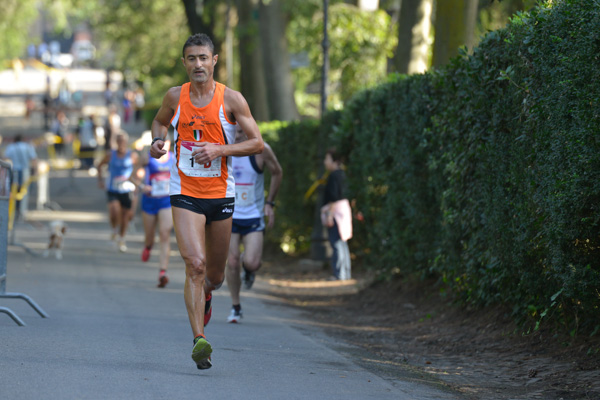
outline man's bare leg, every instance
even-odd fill
[[[127,252],[127,247],[125,242],[125,238],[130,219],[131,209],[123,208],[125,207],[120,206],[119,219],[120,226],[119,235],[118,241],[119,251],[123,252]]]
[[[170,252],[170,236],[173,226],[173,221],[172,217],[171,210],[166,208],[159,210],[157,217],[159,228],[159,233],[160,253],[159,258],[160,268],[166,270],[168,269],[169,260]]]
[[[206,227],[206,250],[207,280],[205,287],[208,291],[207,295],[214,290],[218,289],[224,280],[225,276],[225,269],[229,248],[231,235],[232,221],[231,217],[223,220],[210,222],[212,223]]]
[[[144,247],[150,248],[154,245],[155,237],[155,233],[158,219],[157,216],[149,214],[143,211],[142,212],[142,220],[144,228]]]
[[[242,262],[244,268],[251,272],[256,272],[260,268],[262,261],[262,257],[264,236],[263,232],[252,232],[244,236],[243,242],[244,246],[244,252]]]
[[[176,207],[172,207],[172,211],[176,237],[180,253],[185,263],[186,271],[186,276],[184,288],[184,297],[190,323],[194,336],[204,335],[204,309],[205,303],[204,286],[206,275],[206,258],[205,235],[206,216],[188,210]]]
[[[150,214],[142,210],[142,219],[144,231],[144,247],[141,254],[141,260],[146,263],[149,259],[151,250],[154,244],[156,228],[158,223],[158,216]]]
[[[131,209],[127,209],[121,206],[120,215],[119,214],[120,232],[120,238],[124,238],[127,232],[127,229],[129,224],[131,212]]]
[[[187,311],[194,337],[194,345],[191,356],[198,369],[206,369],[212,366],[211,358],[212,347],[204,335],[204,310],[206,301],[204,288],[207,270],[207,262],[205,241],[206,237],[205,229],[206,225],[206,216],[182,208],[172,207],[173,219],[179,249],[186,266],[186,278],[184,288],[184,297]]]
[[[263,232],[252,232],[244,236],[243,242],[244,246],[244,253],[241,261],[244,272],[244,283],[247,289],[251,288],[254,282],[255,272],[260,268],[262,259],[263,243],[264,237]]]
[[[240,261],[240,234],[234,233],[231,236],[229,250],[229,254],[227,262],[226,275],[227,284],[231,297],[233,305],[240,305],[240,291],[241,285],[240,270],[241,266]]]
[[[119,219],[121,212],[121,208],[120,204],[117,200],[113,200],[108,203],[108,208],[109,220],[112,230],[112,235],[111,239],[114,240],[117,238],[118,232],[120,225],[120,219]]]

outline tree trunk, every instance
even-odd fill
[[[264,1],[260,1],[260,35],[261,39],[269,109],[271,119],[280,120],[298,120],[299,116],[294,97],[294,87],[292,79],[290,60],[285,32],[287,18],[281,8],[280,0],[270,0],[266,5]]]
[[[203,13],[208,9],[207,5],[211,2],[209,0],[202,2],[197,2],[197,0],[182,0],[191,34],[204,33],[208,35],[213,42],[215,49],[215,54],[219,54],[221,47],[220,41],[215,37],[214,30],[214,18],[210,18],[208,25],[203,20]]]
[[[433,56],[433,66],[438,67],[445,65],[449,60],[457,55],[459,47],[464,45],[470,48],[473,46],[475,25],[477,20],[478,0],[444,0],[436,2],[435,29],[435,38]]]
[[[237,19],[237,16],[234,16],[235,9],[232,6],[232,0],[227,0],[226,5],[227,3],[225,22],[226,22],[225,31],[225,43],[224,47],[226,55],[226,74],[227,78],[226,81],[226,85],[231,88],[235,88],[234,71],[234,60],[235,58],[233,54],[234,50],[234,30],[235,28],[233,23],[234,17]]]
[[[433,5],[433,0],[402,0],[401,4],[398,34],[398,44],[394,58],[394,67],[397,72],[407,74],[418,73],[422,73],[426,71],[428,67],[429,37],[431,30],[431,24]]]
[[[237,30],[238,28],[241,91],[248,103],[251,111],[255,119],[259,121],[265,121],[269,120],[269,112],[267,100],[267,92],[263,64],[263,56],[259,37],[258,0],[238,0],[237,3],[239,20]]]

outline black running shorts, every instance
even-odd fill
[[[200,199],[183,195],[172,195],[170,198],[171,206],[186,209],[196,213],[201,214],[206,216],[206,224],[209,224],[213,221],[220,221],[232,217],[234,210],[234,198],[212,199]]]
[[[107,198],[109,203],[113,201],[118,201],[123,208],[127,209],[131,209],[132,205],[132,192],[122,193],[107,191]]]

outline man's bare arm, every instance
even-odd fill
[[[97,168],[98,186],[102,189],[104,189],[103,167],[103,166],[109,164],[110,158],[111,155],[109,151],[103,158],[97,166]]]
[[[168,133],[168,127],[173,116],[178,103],[181,90],[181,86],[171,88],[166,94],[160,107],[152,123],[151,129],[153,138],[162,138],[163,140],[156,141],[150,148],[150,155],[154,158],[159,158],[167,152],[167,150],[163,149],[164,145],[164,140]]]
[[[282,177],[283,174],[282,169],[273,151],[269,145],[265,143],[264,149],[261,155],[264,164],[271,174],[271,178],[269,191],[264,206],[264,214],[267,219],[267,228],[272,228],[275,222],[274,201],[278,192]]]
[[[264,147],[264,143],[258,127],[252,115],[245,98],[238,92],[230,89],[226,89],[225,94],[225,102],[226,110],[232,114],[236,121],[247,136],[247,140],[243,142],[225,146],[223,156],[243,156],[261,153]]]
[[[271,147],[266,143],[265,144],[262,154],[265,164],[271,175],[270,187],[269,189],[268,196],[266,200],[272,202],[274,201],[278,192],[282,179],[283,173],[281,165],[278,161],[276,156]]]

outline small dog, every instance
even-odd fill
[[[48,257],[52,249],[55,249],[55,256],[57,260],[62,259],[62,254],[63,242],[64,236],[67,230],[66,224],[62,221],[54,221],[49,224],[50,230],[49,242],[48,247],[44,252],[44,257]]]

